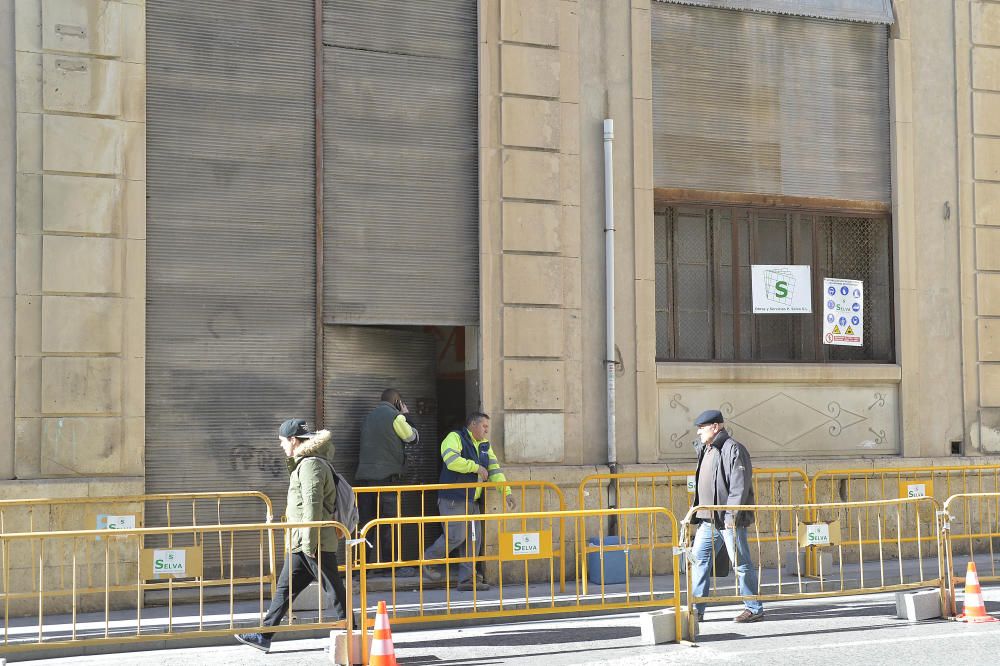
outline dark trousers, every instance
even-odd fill
[[[330,598],[330,592],[335,593],[335,606],[330,612],[330,621],[340,620],[345,617],[345,607],[346,591],[338,569],[337,552],[321,552],[320,556],[322,573],[316,560],[302,553],[296,552],[287,557],[277,582],[275,594],[271,601],[262,626],[271,627],[279,625],[287,612],[290,604],[313,580],[321,580],[322,591],[326,598]],[[262,634],[267,638],[271,638],[274,632]]]
[[[357,497],[359,516],[359,526],[362,527],[375,518],[399,518],[397,496],[395,492],[375,493],[359,493]],[[370,547],[366,545],[368,563],[376,562],[387,563],[395,560],[392,537],[393,525],[381,525],[376,529],[369,530],[367,534],[367,542],[372,543]],[[398,481],[389,478],[381,480],[357,480],[355,486],[368,487],[377,486],[398,485]],[[395,526],[398,531],[400,526]]]

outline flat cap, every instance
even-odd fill
[[[716,423],[723,423],[724,419],[722,413],[718,410],[706,410],[697,417],[694,422],[694,426],[699,426]]]

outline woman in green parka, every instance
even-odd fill
[[[335,520],[337,492],[332,463],[334,448],[329,430],[309,432],[303,419],[289,419],[279,427],[279,440],[287,457],[286,461],[290,474],[286,511],[287,522],[294,523]],[[263,622],[264,627],[278,626],[287,612],[290,601],[315,580],[320,580],[327,598],[332,590],[336,599],[331,620],[343,619],[346,593],[338,568],[337,550],[339,543],[336,527],[291,529],[285,562],[278,580],[275,593]],[[270,649],[273,632],[236,635],[238,641],[266,652]]]

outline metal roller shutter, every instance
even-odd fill
[[[363,419],[376,404],[382,391],[390,387],[399,389],[411,412],[411,419],[419,433],[419,442],[407,446],[407,470],[402,480],[404,484],[437,483],[440,461],[440,443],[436,397],[435,341],[433,335],[419,331],[357,326],[328,326],[324,335],[326,379],[324,394],[324,408],[328,425],[334,433],[336,467],[351,480],[358,464],[360,429]],[[404,496],[402,510],[404,515],[420,515],[420,497],[412,493]],[[435,497],[433,492],[426,497],[428,514],[436,513]],[[414,548],[418,541],[414,538],[404,538],[404,549]],[[406,556],[416,555],[412,549]]]
[[[887,28],[883,25],[772,15],[655,2],[652,6],[652,29],[654,185],[660,187],[834,198],[848,200],[890,202],[890,168]]]
[[[324,0],[324,46],[325,252],[324,318],[327,323],[464,325],[478,322],[478,285],[477,0]]]
[[[283,511],[288,477],[276,437],[280,420],[294,416],[312,419],[315,401],[315,259],[313,2],[301,1],[276,3],[269,0],[171,0],[147,5],[147,179],[148,195],[147,274],[146,483],[148,493],[259,489],[272,497],[277,515]],[[247,522],[263,519],[260,503],[244,502],[223,513],[223,519]],[[246,543],[245,559],[257,566],[257,546]],[[165,515],[147,515],[147,525],[163,524]],[[214,507],[200,522],[217,520]],[[175,523],[189,518],[174,514]]]

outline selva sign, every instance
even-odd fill
[[[514,555],[539,555],[541,551],[540,535],[536,532],[531,533],[516,533],[512,534],[512,549]]]
[[[153,553],[153,571],[154,575],[165,575],[182,576],[186,574],[186,552],[182,549],[166,549],[162,550],[156,549]]]

